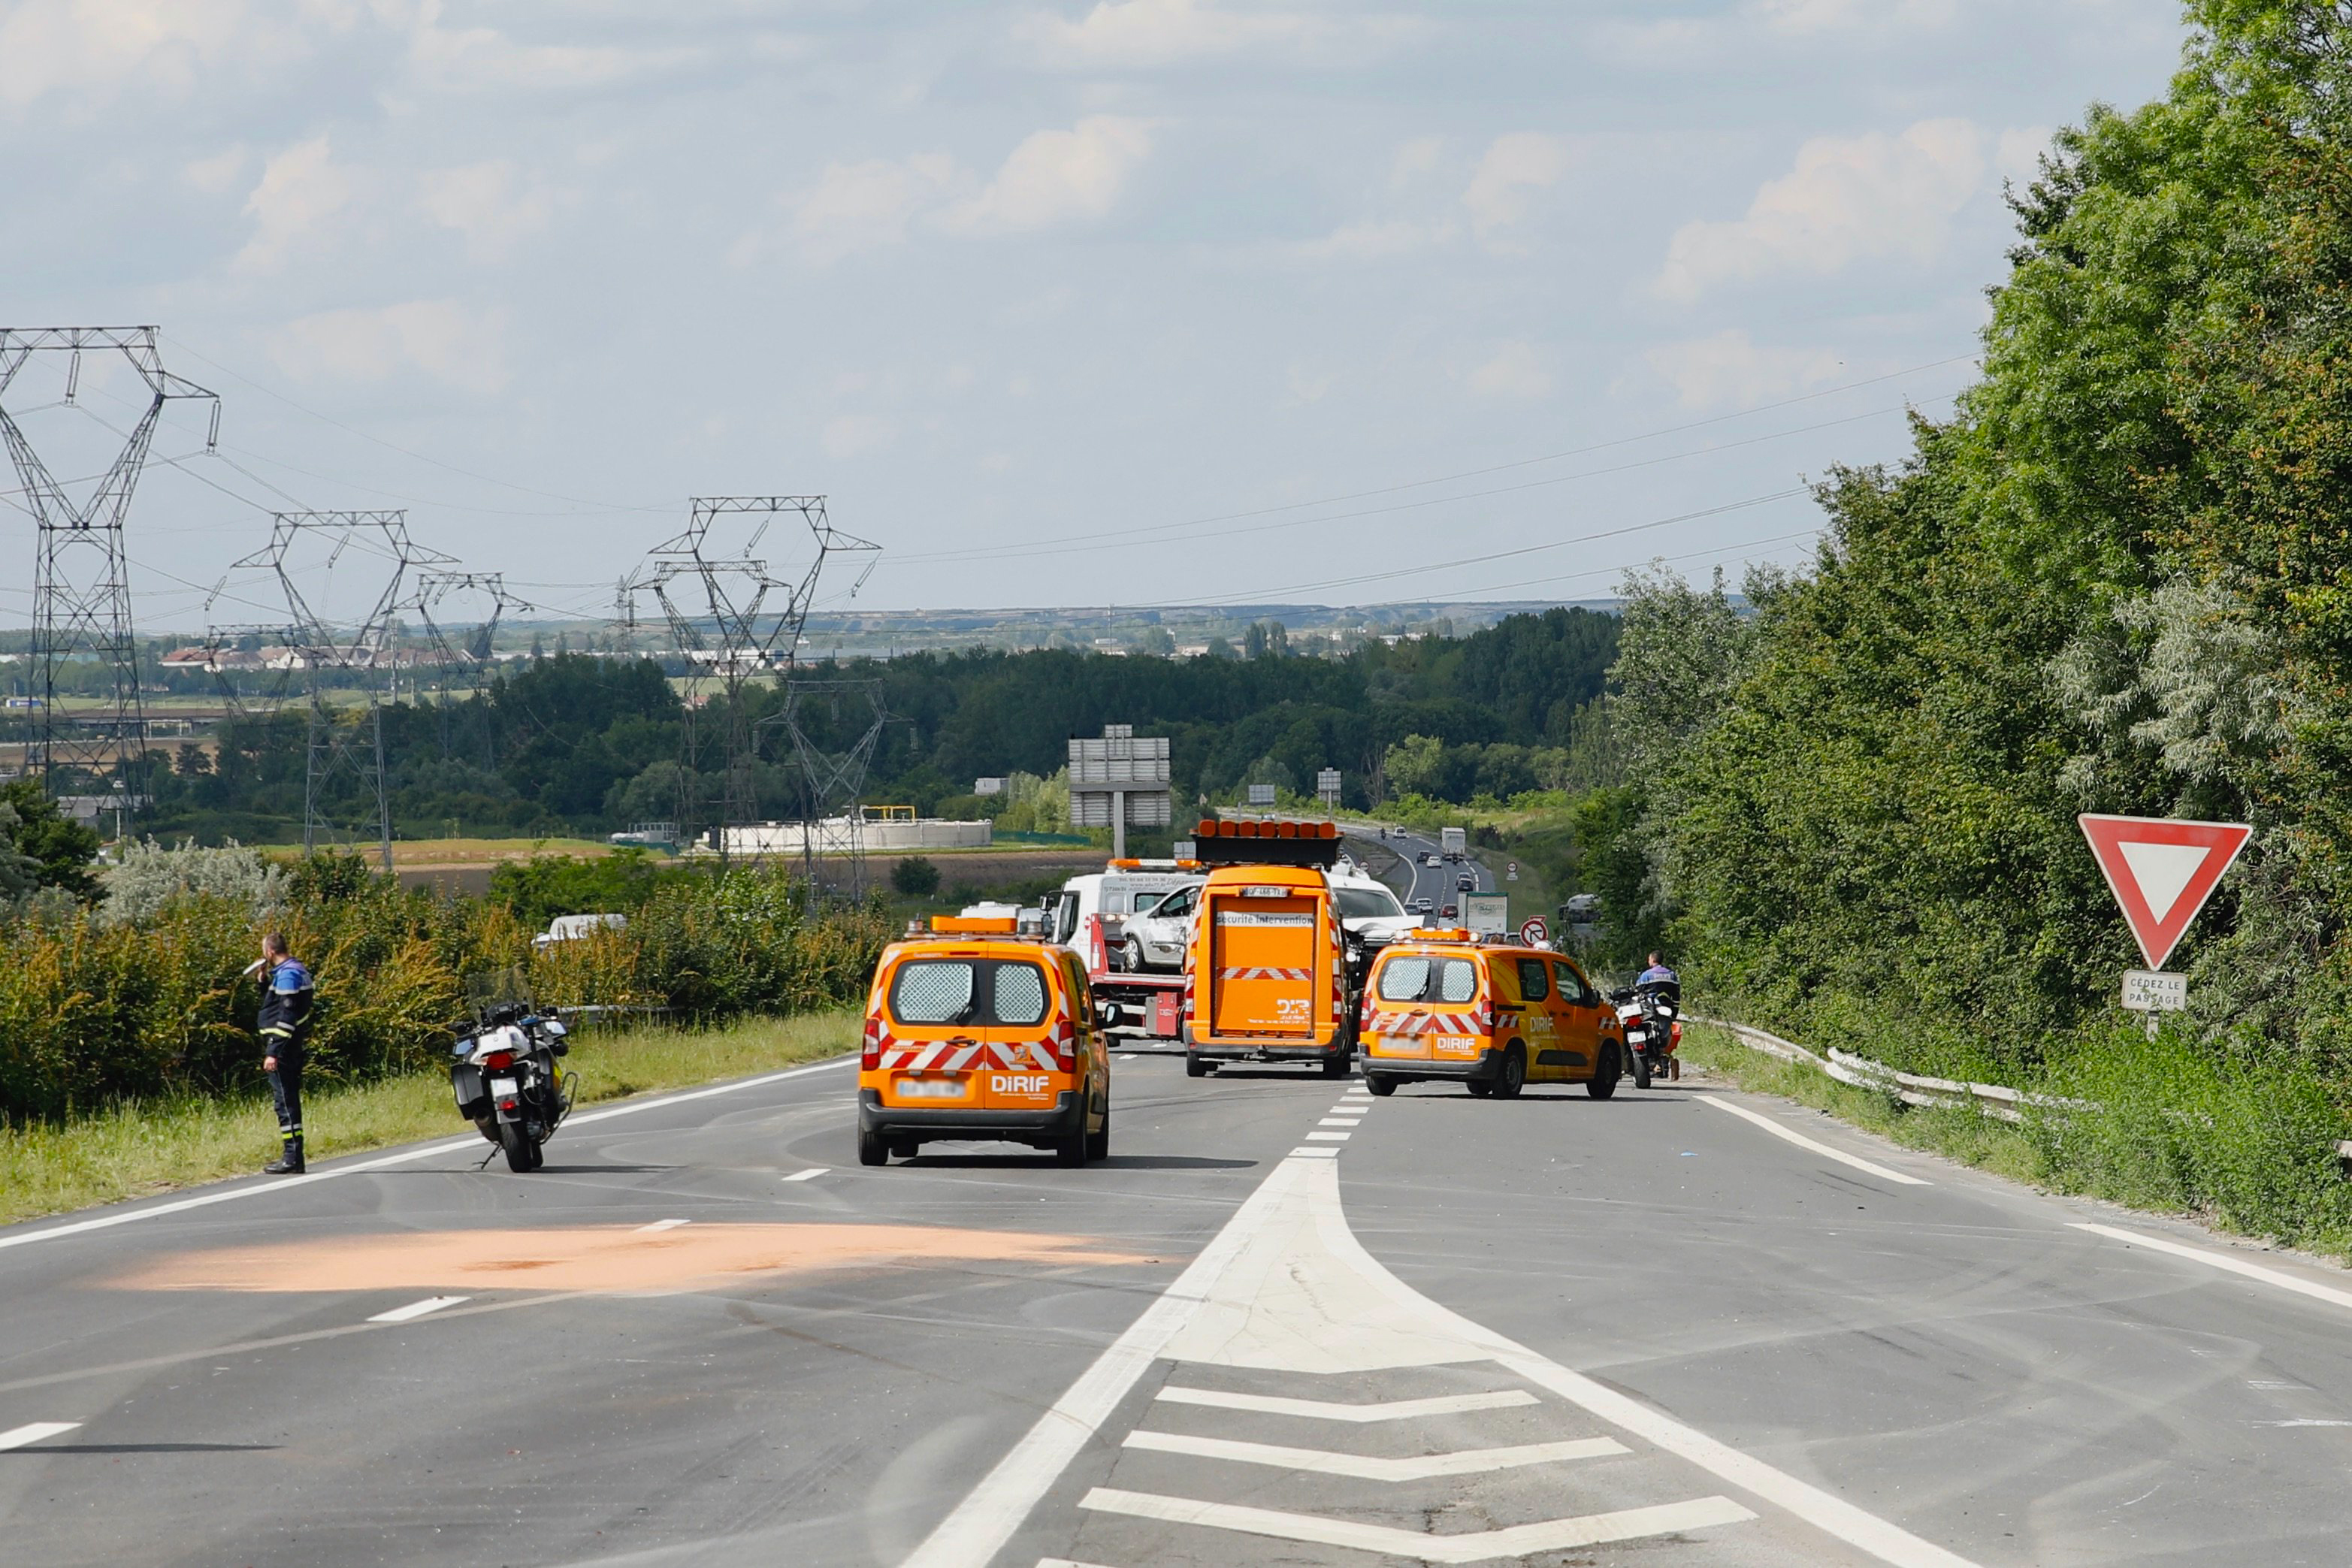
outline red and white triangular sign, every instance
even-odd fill
[[[2077,820],[2151,970],[2158,970],[2252,836],[2250,825],[2086,814]]]

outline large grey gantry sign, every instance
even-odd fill
[[[1128,827],[1167,827],[1172,823],[1169,738],[1136,737],[1129,725],[1107,725],[1101,739],[1071,738],[1067,744],[1072,824],[1080,828],[1110,827],[1114,832],[1114,857],[1124,858]]]

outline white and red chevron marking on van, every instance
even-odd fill
[[[1310,970],[1257,967],[1252,967],[1223,968],[1218,972],[1221,980],[1268,980],[1296,982],[1308,982],[1312,977]]]
[[[1415,1038],[1425,1035],[1473,1036],[1485,1032],[1484,1021],[1478,1015],[1460,1012],[1416,1011],[1378,1014],[1375,1022],[1377,1031],[1382,1035]]]
[[[1055,1071],[1055,1063],[1052,1048],[1045,1041],[998,1043],[941,1041],[924,1044],[900,1045],[885,1042],[880,1066],[886,1071],[1008,1071],[1012,1070]]]

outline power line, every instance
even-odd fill
[[[1316,591],[1432,573],[1493,560],[1513,559],[1734,512],[1811,493],[1801,485],[1709,507],[1558,540],[1381,571],[1282,586],[1201,600],[1153,601],[1139,607],[1158,608],[1253,601],[1261,595]]]

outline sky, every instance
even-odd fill
[[[2130,107],[2161,92],[2185,35],[2171,0],[1332,0],[858,4],[852,0],[0,0],[0,326],[157,324],[166,369],[220,395],[219,450],[206,453],[209,404],[169,405],[126,524],[142,627],[266,622],[278,601],[250,568],[279,510],[403,508],[409,537],[555,615],[609,612],[617,581],[683,527],[694,496],[824,495],[833,526],[883,547],[853,601],[860,608],[1598,598],[1652,559],[1692,574],[1808,558],[1820,513],[1803,486],[1834,464],[1899,460],[1907,407],[1941,414],[1964,383],[2011,230],[2000,190],[2094,99]],[[58,479],[95,482],[145,402],[120,357],[89,356],[64,407],[65,355],[37,354],[3,397]],[[323,614],[370,601],[383,558],[364,549],[299,565]],[[31,605],[33,523],[13,489],[0,517],[26,544],[0,563],[0,624],[23,623]],[[796,513],[759,546],[776,576],[796,577],[808,548]],[[864,563],[819,588],[842,606]]]

